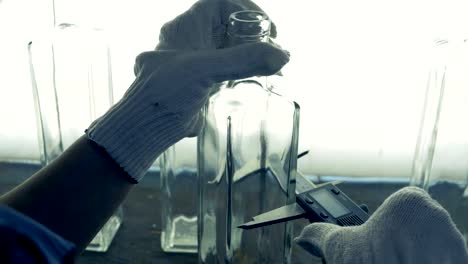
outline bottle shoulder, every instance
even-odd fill
[[[235,105],[237,106],[247,104],[262,104],[262,102],[269,102],[269,104],[280,104],[289,105],[293,107],[299,106],[294,101],[276,92],[273,86],[269,83],[267,81],[255,79],[245,79],[247,80],[233,81],[229,81],[218,85],[216,91],[210,96],[210,104],[216,104]]]

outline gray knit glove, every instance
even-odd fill
[[[105,149],[116,162],[137,182],[139,181],[157,157],[170,146],[185,137],[194,135],[200,130],[199,114],[202,107],[208,100],[211,84],[228,80],[245,78],[258,75],[270,75],[279,71],[289,60],[289,54],[275,46],[267,43],[253,43],[225,49],[215,49],[219,40],[223,37],[222,29],[229,13],[241,7],[228,1],[206,0],[196,4],[192,9],[165,25],[161,31],[161,41],[157,51],[147,52],[138,56],[135,67],[136,79],[120,101],[103,116],[90,125],[86,132],[87,136]],[[194,44],[195,49],[187,48]],[[214,36],[213,30],[217,32]]]
[[[370,218],[364,225],[353,227],[340,227],[335,225],[323,223],[315,223],[306,227],[295,241],[307,251],[319,257],[323,257],[328,264],[361,263],[398,264],[417,263],[435,263],[439,264],[450,263],[463,264],[468,263],[468,255],[465,242],[461,234],[458,230],[445,209],[420,188],[412,187],[406,187],[390,196]]]
[[[159,50],[173,49],[182,50],[189,50],[212,49],[222,48],[226,44],[227,28],[229,17],[232,13],[245,10],[251,10],[264,11],[251,0],[199,0],[188,10],[169,22],[161,29],[161,33],[159,37],[159,43],[156,49]],[[270,37],[275,38],[277,34],[275,23],[272,23],[271,28]]]

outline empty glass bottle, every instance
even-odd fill
[[[190,253],[197,253],[197,217],[198,203],[197,194],[198,190],[197,163],[197,153],[196,138],[186,138],[171,147],[160,156],[162,204],[161,205],[162,226],[161,241],[161,246],[164,252]]]
[[[442,39],[435,42],[435,46],[431,48],[431,52],[432,58],[424,102],[424,107],[422,113],[422,117],[419,132],[417,145],[415,151],[412,168],[411,183],[427,189],[430,181],[430,176],[436,143],[440,116],[445,86],[446,65],[449,52],[449,45],[447,40]]]
[[[276,225],[250,230],[242,230],[237,227],[259,214],[295,202],[295,181],[299,120],[299,106],[274,92],[275,79],[281,77],[277,75],[268,77],[256,77],[240,80],[234,80],[223,83],[218,91],[214,93],[204,109],[205,125],[199,137],[198,146],[199,200],[198,228],[199,256],[200,263],[289,263],[292,237],[292,227],[290,223]],[[241,11],[232,14],[229,18],[227,47],[250,42],[269,41],[271,23],[266,14],[256,11]]]
[[[62,24],[57,26],[50,36],[30,42],[28,46],[32,82],[38,128],[38,134],[42,164],[46,166],[82,135],[91,122],[103,114],[113,103],[111,64],[109,48],[103,31],[95,29],[83,29],[71,24]],[[86,250],[101,251],[106,251],[122,222],[122,208],[119,208],[88,246]]]
[[[468,126],[465,121],[468,108],[468,74],[468,38],[449,38],[437,40],[431,50],[432,64],[425,99],[418,140],[414,156],[411,180],[411,184],[423,188],[450,213],[457,226],[468,242],[468,157],[466,147],[468,140]]]

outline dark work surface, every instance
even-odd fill
[[[158,208],[158,204],[160,204],[160,197],[155,188],[139,186],[136,186],[129,195],[123,205],[124,215],[123,223],[107,252],[103,253],[85,252],[80,258],[78,263],[82,264],[113,263],[139,263],[143,264],[148,263],[197,263],[196,255],[176,254],[167,254],[161,251],[160,246],[160,235],[161,231],[160,220],[160,214]]]
[[[118,264],[131,263],[145,264],[150,263],[197,263],[197,258],[195,254],[167,254],[161,251],[160,245],[161,219],[160,211],[158,207],[160,203],[159,181],[156,174],[148,174],[144,180],[131,191],[123,205],[124,215],[123,223],[106,253],[85,252],[78,260],[77,264],[120,263]],[[402,183],[360,183],[343,183],[339,187],[358,203],[366,203],[372,213],[387,196],[406,185]],[[0,163],[0,194],[11,188],[20,181],[26,178],[23,174],[31,175],[37,167],[32,166],[22,169],[23,173],[19,173],[8,165]],[[322,263],[319,259],[313,257],[295,245],[293,248],[292,263]],[[296,220],[294,228],[296,236],[308,222],[306,220]]]
[[[159,210],[157,206],[160,201],[159,192],[154,188],[143,186],[137,186],[129,195],[124,204],[124,223],[115,238],[107,253],[97,253],[85,252],[81,257],[78,263],[82,264],[117,263],[197,263],[196,255],[192,254],[167,254],[161,251],[160,246],[160,240],[159,236],[161,231]],[[321,261],[313,257],[298,247],[294,247],[292,259],[292,263],[321,263]],[[389,194],[398,189],[398,187],[388,187],[384,189],[375,185],[369,185],[365,189],[374,190],[378,190],[379,200],[383,200]],[[341,186],[341,189],[346,192],[352,197],[359,197],[362,192],[353,190],[347,186]],[[300,220],[295,222],[295,233],[298,233],[309,222]],[[377,207],[379,203],[370,202],[368,204],[371,210]],[[365,199],[356,199],[361,203]]]

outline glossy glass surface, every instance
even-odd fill
[[[165,252],[188,253],[197,253],[197,227],[198,191],[196,138],[187,138],[173,146],[163,153],[160,164],[161,170],[161,188],[163,201],[161,205],[162,213],[162,220],[161,247]]]
[[[199,220],[199,263],[289,263],[292,237],[292,226],[288,223],[249,230],[243,230],[237,227],[258,214],[295,202],[295,180],[299,118],[299,106],[274,92],[274,77],[257,77],[241,80],[235,80],[224,83],[210,99],[204,110],[205,126],[199,137],[198,145],[199,197],[200,201]],[[267,15],[254,11],[232,13],[228,29],[229,39],[227,47],[253,41],[267,41],[270,24]]]
[[[61,24],[56,27],[54,31],[40,39],[31,41],[28,45],[30,68],[37,121],[41,164],[46,165],[57,157],[77,139],[84,134],[86,128],[109,109],[113,103],[112,75],[110,50],[107,44],[105,32],[97,29],[86,29],[70,24]],[[93,240],[87,249],[94,251],[106,251],[122,222],[122,210],[120,207]]]
[[[276,208],[294,201],[294,184],[296,165],[298,119],[299,109],[297,105],[272,92],[265,90],[261,84],[266,78],[257,79],[230,82],[212,97],[205,111],[206,123],[203,131],[199,138],[199,167],[200,189],[199,254],[201,263],[261,263],[288,262],[290,249],[291,231],[289,224],[282,224],[251,230],[242,230],[236,227],[250,220],[253,216]]]

